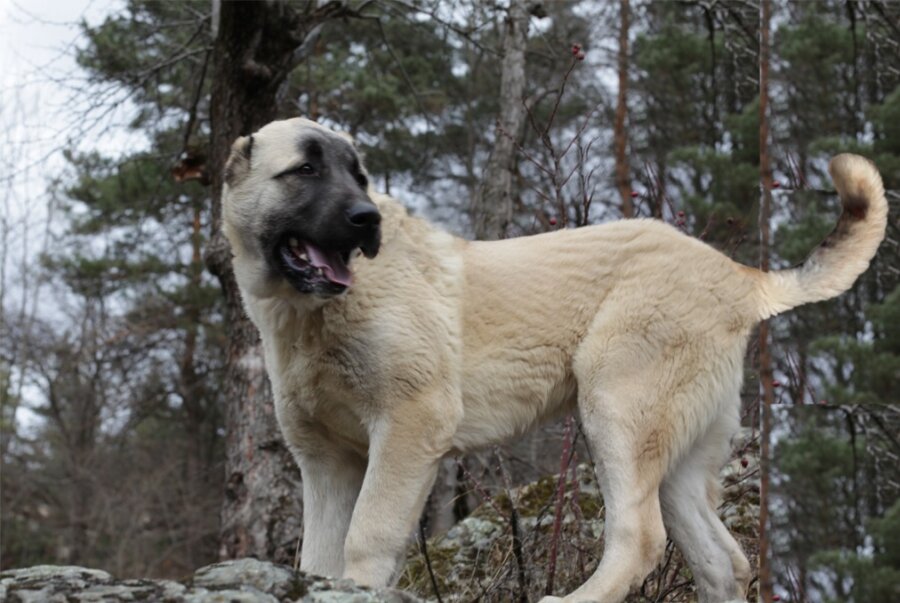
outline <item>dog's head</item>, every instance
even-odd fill
[[[327,298],[344,292],[352,283],[351,263],[360,250],[367,258],[373,258],[379,250],[381,215],[367,193],[368,179],[357,152],[350,138],[305,119],[299,118],[269,123],[255,134],[237,139],[225,169],[225,188],[223,192],[223,229],[235,253],[235,268],[242,285],[260,298],[277,295],[285,282],[301,293]]]

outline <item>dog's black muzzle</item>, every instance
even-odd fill
[[[344,212],[349,228],[350,236],[356,239],[355,244],[350,244],[350,249],[358,246],[367,258],[374,258],[377,254],[380,246],[381,236],[381,215],[376,206],[369,201],[360,201],[355,203]]]

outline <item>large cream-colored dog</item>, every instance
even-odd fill
[[[275,122],[236,142],[225,173],[224,228],[234,253],[234,267],[247,312],[261,332],[280,427],[302,471],[304,516],[301,568],[378,587],[391,582],[443,457],[516,437],[548,417],[577,410],[594,455],[606,508],[606,543],[601,563],[591,578],[563,601],[618,602],[656,566],[669,535],[687,557],[702,602],[743,601],[751,572],[747,559],[716,514],[717,475],[738,424],[742,361],[750,330],[760,320],[805,303],[827,299],[847,290],[867,267],[885,233],[887,205],[880,176],[870,161],[845,154],[832,159],[830,171],[845,208],[835,230],[800,267],[768,274],[742,265],[658,220],[631,220],[494,242],[466,242],[436,229],[370,188],[358,155],[346,138],[306,119]]]

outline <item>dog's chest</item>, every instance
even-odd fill
[[[377,380],[371,358],[371,351],[360,340],[318,337],[313,341],[298,340],[278,350],[276,363],[279,373],[277,395],[286,403],[301,409],[305,415],[327,427],[330,432],[360,445],[368,444],[367,418],[372,414],[369,407],[374,399]]]

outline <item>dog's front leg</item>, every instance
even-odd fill
[[[364,477],[365,463],[362,458],[349,451],[330,447],[323,441],[317,451],[297,452],[296,457],[301,470],[303,490],[303,533],[300,569],[313,574],[337,577],[342,576],[344,565],[343,544],[347,534],[354,506]]]
[[[337,577],[342,576],[344,565],[343,547],[355,503],[363,481],[366,465],[364,457],[331,438],[327,429],[296,404],[279,400],[275,405],[283,435],[301,471],[303,494],[303,534],[300,564],[301,570],[318,575]]]
[[[344,576],[364,585],[379,587],[388,585],[404,552],[408,538],[421,514],[425,500],[435,479],[441,457],[449,450],[457,421],[448,403],[440,413],[423,413],[423,405],[415,404],[404,409],[394,408],[390,415],[379,421],[371,435],[368,467],[363,484],[352,518],[345,545],[345,567]]]

